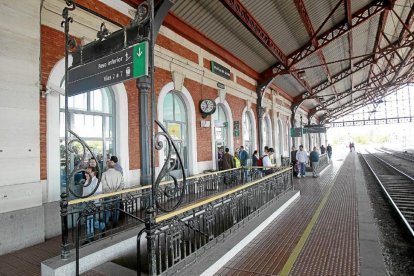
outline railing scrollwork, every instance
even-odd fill
[[[84,178],[78,183],[83,186],[79,194],[74,188],[75,183],[75,175],[86,173],[87,168],[83,164],[82,162],[78,162],[73,168],[69,174],[67,186],[70,194],[77,198],[86,198],[92,196],[96,192],[99,187],[100,183],[101,183],[102,171],[98,162],[97,163],[96,171],[98,181],[93,189],[87,195],[82,195],[83,189],[93,184],[90,178],[87,182]],[[80,152],[76,145],[80,145],[82,147],[81,151],[83,156],[79,160],[86,160],[87,152],[91,155],[93,159],[98,160],[94,153],[84,140],[75,133],[73,131],[69,130],[72,139],[68,143],[67,153],[73,155]]]
[[[154,185],[155,193],[155,203],[158,209],[164,212],[170,212],[176,209],[181,203],[183,199],[185,191],[186,185],[186,178],[185,174],[184,165],[178,150],[172,138],[167,131],[163,125],[157,120],[155,120],[156,124],[160,127],[162,131],[155,134],[155,140],[156,142],[154,146],[156,150],[160,150],[164,149],[164,144],[165,144],[167,151],[164,163],[160,172],[156,180]],[[174,170],[173,169],[178,166],[180,168],[182,176],[182,181],[179,182],[175,176],[170,173]],[[168,176],[173,180],[173,183],[169,185],[160,186],[161,180]],[[176,203],[169,207],[164,204],[165,199],[161,199],[165,197],[169,200],[176,200]],[[176,158],[171,158],[174,151],[176,155]],[[163,139],[165,143],[162,141]]]

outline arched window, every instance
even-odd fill
[[[176,145],[184,164],[184,169],[187,170],[188,166],[188,132],[187,111],[183,100],[178,92],[174,91],[170,91],[164,98],[163,109],[163,123],[170,135],[173,139]],[[174,169],[176,170],[180,169],[178,161]],[[176,159],[176,155],[174,153],[171,157],[172,159]],[[170,160],[170,162],[174,162],[174,160]],[[164,156],[167,156],[166,151]]]
[[[279,119],[278,122],[278,133],[279,153],[282,154],[283,152],[283,148],[284,150],[283,146],[285,138],[283,134],[283,126],[281,121]]]
[[[104,88],[73,96],[68,98],[69,120],[69,128],[83,139],[91,149],[97,158],[97,161],[103,169],[107,158],[115,154],[115,132],[114,103],[112,90],[109,88]],[[61,189],[63,189],[65,184],[65,163],[64,159],[65,147],[65,97],[60,95],[60,146],[61,168]],[[81,160],[82,155],[81,148],[75,147],[75,152],[73,158],[70,158],[73,166],[80,162],[86,162],[89,160]],[[91,156],[87,153],[85,158],[89,159]]]
[[[273,147],[272,139],[271,134],[272,132],[270,120],[268,116],[265,116],[263,119],[262,134],[263,148],[264,146]]]
[[[217,109],[213,115],[214,125],[214,134],[215,142],[216,158],[215,162],[217,162],[217,168],[219,168],[220,167],[219,160],[221,158],[221,154],[224,153],[225,148],[230,146],[229,145],[228,130],[229,124],[225,111],[224,106],[221,102],[217,104]]]
[[[252,120],[252,116],[250,111],[246,111],[244,114],[243,119],[243,143],[247,152],[250,153],[252,153],[254,149],[253,150],[254,142],[254,137]]]

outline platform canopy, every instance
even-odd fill
[[[176,0],[170,11],[170,16],[165,24],[190,40],[197,40],[188,33],[183,25],[188,25],[225,50],[233,57],[220,56],[233,67],[249,72],[246,67],[258,75],[249,74],[257,79],[259,88],[269,88],[286,93],[292,97],[294,106],[302,106],[309,110],[311,116],[317,116],[322,122],[330,122],[370,103],[374,103],[413,80],[413,45],[414,41],[413,26],[414,1],[410,0],[266,0],[210,0],[206,1]],[[123,0],[135,7],[142,0]],[[155,0],[159,3],[166,0]]]

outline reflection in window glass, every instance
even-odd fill
[[[105,138],[112,138],[113,136],[113,118],[108,116],[109,117],[105,117],[105,124],[104,128],[105,130]]]
[[[163,106],[163,114],[164,118],[174,118],[174,112],[173,97],[172,93],[168,93],[165,98]]]
[[[103,169],[106,163],[106,159],[115,154],[114,149],[114,138],[115,128],[113,115],[114,113],[113,106],[113,95],[110,89],[106,88],[85,93],[68,98],[69,108],[69,128],[82,138],[89,146],[97,158],[98,162]],[[61,156],[61,186],[62,192],[65,188],[65,149],[64,145],[65,129],[64,130],[65,116],[64,103],[65,97],[60,97],[60,138],[61,144],[60,148]],[[73,156],[69,156],[71,169],[81,161],[87,167],[87,162],[91,155],[87,153],[84,160],[80,160],[84,154],[80,152],[81,144],[74,144],[75,149]]]
[[[242,128],[243,134],[243,138],[245,149],[249,152],[253,152],[253,135],[252,122],[251,115],[249,111],[246,111],[243,117],[243,130]]]
[[[71,122],[72,126],[72,130],[78,135],[82,137],[102,137],[102,116],[97,116],[82,114],[75,114],[77,113],[73,114]]]
[[[96,90],[90,92],[91,111],[103,112],[103,93],[100,91],[102,90]]]
[[[187,136],[187,114],[184,102],[180,96],[178,92],[172,91],[166,95],[164,99],[163,108],[163,123],[170,135],[174,140],[177,146],[179,153],[183,160],[185,170],[188,166],[188,154],[187,149],[188,145]],[[181,168],[177,165],[173,169],[177,170]],[[176,159],[176,154],[173,154],[171,158]],[[167,150],[166,146],[164,150]],[[171,159],[170,162],[174,162]],[[165,156],[167,156],[165,151]]]
[[[65,137],[65,117],[64,112],[60,112],[60,129],[59,134],[60,132],[60,137]]]
[[[71,97],[69,97],[68,102],[69,107],[70,109],[85,110],[86,112],[87,108],[87,94],[81,94]]]

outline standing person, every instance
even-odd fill
[[[297,176],[298,174],[297,166],[297,162],[298,162],[296,158],[297,148],[296,150],[295,146],[292,146],[291,157],[291,165],[293,168],[293,176]]]
[[[320,156],[319,152],[318,152],[316,147],[314,147],[312,152],[310,153],[309,158],[312,165],[313,177],[318,177],[319,175],[318,170],[319,164],[319,160]]]
[[[110,193],[122,190],[124,186],[123,176],[119,171],[115,170],[115,163],[110,160],[107,164],[108,169],[102,174],[102,178],[101,180],[103,193]],[[121,200],[119,196],[114,196],[106,199],[106,204],[110,204],[109,209],[113,211],[112,218],[113,226],[117,225],[119,217],[119,211]],[[104,219],[107,227],[109,223],[110,211],[104,211]]]
[[[272,165],[275,164],[274,151],[274,149],[273,148],[269,148],[268,152],[269,154],[269,158]]]
[[[246,150],[245,151],[244,146],[240,146],[239,154],[239,158],[241,163],[241,166],[247,166],[248,154]]]
[[[223,161],[223,170],[226,170],[231,169],[235,167],[234,160],[233,156],[229,153],[229,148],[225,148],[225,152],[222,159]],[[231,173],[233,172],[228,172],[224,173],[224,183],[226,184],[230,184],[231,182]]]
[[[233,159],[233,156],[229,153],[229,149],[227,147],[225,150],[225,155],[224,153],[222,160],[223,158],[223,170],[227,170],[235,167]]]
[[[234,162],[234,166],[235,168],[239,168],[241,165],[241,161],[239,157],[239,154],[236,150],[234,157],[233,156]]]
[[[326,149],[328,156],[329,160],[331,160],[332,152],[332,147],[329,143]]]
[[[95,192],[92,194],[98,184],[98,178],[96,177],[97,171],[95,167],[88,167],[85,172],[85,176],[86,180],[83,186],[82,196],[86,197],[87,196],[94,196],[102,193],[102,187],[103,186],[99,185]],[[101,225],[97,219],[95,222],[95,216],[98,214],[89,214],[86,218],[86,240],[84,244],[92,241],[94,237],[94,227],[102,229],[105,228],[103,224]],[[99,201],[95,199],[95,204],[98,205]]]
[[[240,162],[242,167],[246,167],[247,166],[247,162],[249,158],[247,151],[244,148],[244,146],[240,146],[239,155]],[[247,168],[243,168],[242,177],[243,182],[246,178],[247,180]]]
[[[264,166],[263,171],[264,175],[267,175],[271,173],[271,169],[267,167],[271,167],[272,166],[271,161],[269,156],[271,153],[267,147],[265,147],[265,154],[262,158],[263,168]]]
[[[115,155],[111,156],[110,161],[111,162],[115,163],[114,164],[114,169],[120,172],[122,176],[123,174],[123,170],[119,163],[118,164],[118,160],[117,156],[113,156]]]
[[[252,158],[252,166],[257,166],[257,163],[259,159],[258,155],[258,151],[256,150],[255,150],[251,158]]]
[[[296,156],[296,158],[298,162],[300,165],[300,171],[298,174],[298,178],[303,177],[305,177],[306,173],[306,164],[308,157],[307,158],[307,153],[304,149],[303,145],[300,145],[299,147],[299,151],[297,151]]]
[[[223,170],[223,158],[224,152],[223,147],[220,147],[218,151],[218,170]]]
[[[321,144],[320,151],[321,149],[321,154],[325,154],[326,153],[326,149],[323,144],[322,146]]]

